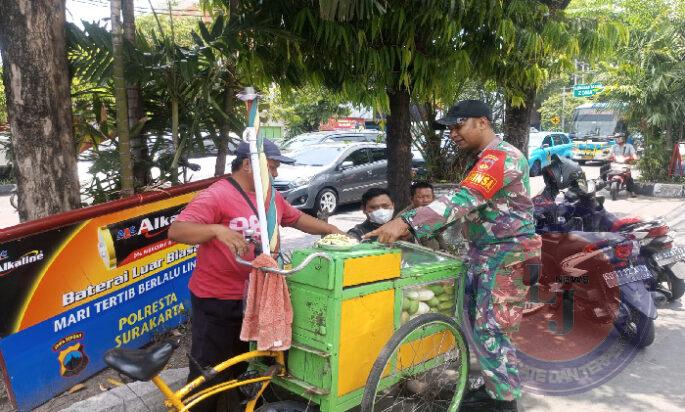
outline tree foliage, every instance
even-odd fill
[[[287,131],[286,139],[308,132],[318,131],[321,124],[325,122],[332,117],[343,117],[349,115],[350,111],[349,107],[342,105],[346,101],[338,94],[333,93],[322,86],[312,85],[307,85],[293,90],[282,90],[276,87],[265,109],[269,111],[270,117],[281,119],[285,124]]]
[[[605,96],[614,102],[627,105],[626,115],[629,122],[629,127],[640,132],[645,138],[645,155],[641,162],[642,178],[650,180],[668,180],[668,165],[674,142],[685,140],[685,14],[682,5],[665,0],[659,0],[648,3],[636,0],[623,0],[615,4],[616,9],[609,10],[616,18],[624,23],[630,30],[630,42],[619,49],[603,64],[607,71],[599,78],[606,86]]]
[[[557,89],[555,93],[551,93],[547,99],[542,104],[539,111],[541,115],[541,130],[548,131],[554,131],[567,132],[571,130],[573,111],[575,107],[587,102],[587,99],[574,97],[569,87],[565,92],[565,96],[562,96],[561,90]],[[552,121],[555,117],[559,120],[556,124]],[[564,120],[564,127],[562,130],[562,115]]]

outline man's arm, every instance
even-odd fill
[[[245,253],[248,249],[248,245],[243,236],[239,233],[219,224],[208,224],[183,221],[174,221],[168,231],[168,238],[178,243],[191,244],[200,244],[215,239],[225,244],[234,254],[239,255]]]
[[[635,148],[632,144],[628,144],[628,148],[629,156],[636,160],[638,159],[637,153]]]
[[[321,220],[315,218],[306,214],[302,214],[295,223],[290,226],[306,233],[318,235],[337,234],[345,234],[335,226]]]
[[[462,186],[455,191],[452,195],[445,195],[440,197],[430,204],[424,207],[417,208],[402,215],[402,219],[407,223],[414,233],[417,239],[423,239],[448,226],[465,216],[472,211],[486,204],[488,199],[481,193],[468,187]]]
[[[440,197],[430,204],[407,212],[376,230],[365,235],[364,239],[377,235],[380,242],[393,242],[399,238],[408,234],[411,229],[417,239],[423,239],[446,227],[465,216],[469,213],[485,205],[499,190],[517,180],[521,180],[522,174],[527,171],[527,163],[524,158],[508,156],[506,152],[499,150],[487,150],[474,166],[455,192]]]

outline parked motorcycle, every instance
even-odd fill
[[[612,322],[617,330],[638,347],[650,346],[654,339],[654,320],[657,315],[652,289],[656,291],[653,272],[640,258],[640,243],[631,232],[598,231],[608,218],[602,205],[604,200],[595,196],[596,186],[594,181],[587,181],[581,168],[574,162],[566,158],[553,157],[552,163],[542,170],[546,186],[542,193],[534,198],[537,231],[543,237],[542,256],[542,272],[539,277],[538,286],[553,294],[562,293],[562,301],[574,308],[597,322]]]
[[[640,242],[640,259],[655,275],[653,288],[658,295],[654,295],[659,304],[664,300],[670,302],[680,299],[685,293],[685,248],[673,245],[673,238],[669,235],[670,227],[660,219],[644,221],[638,218],[630,217],[620,217],[605,211],[601,226],[616,232],[632,233],[635,238]]]
[[[536,212],[549,217],[545,221],[538,216],[538,231],[555,231],[574,230],[590,232],[621,232],[640,242],[640,263],[646,265],[655,275],[650,288],[653,292],[655,301],[660,304],[666,301],[671,302],[681,298],[685,292],[685,248],[674,246],[668,225],[660,219],[644,220],[640,218],[609,213],[604,207],[604,197],[596,195],[596,191],[602,189],[606,184],[605,180],[597,182],[590,180],[584,182],[580,174],[574,179],[581,180],[580,185],[570,181],[568,189],[560,191],[552,184],[547,184],[545,188],[546,198],[561,196],[557,202],[547,203],[541,202],[542,196],[536,197]],[[571,162],[564,160],[565,167],[576,168]]]
[[[630,166],[631,158],[623,156],[612,156],[609,160],[609,162],[603,164],[600,169],[600,179],[606,182],[609,189],[610,195],[612,200],[617,200],[620,191],[627,189],[627,182],[632,180],[632,170]]]

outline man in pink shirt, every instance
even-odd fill
[[[259,235],[259,226],[253,180],[253,172],[249,158],[249,145],[244,142],[237,147],[232,165],[232,173],[228,178],[219,180],[197,195],[186,207],[168,229],[168,237],[175,242],[200,245],[197,254],[197,265],[190,279],[192,335],[191,355],[203,367],[212,366],[232,357],[248,351],[248,344],[239,340],[242,321],[245,284],[251,268],[236,263],[235,254],[247,260],[253,260],[255,256],[253,245],[247,243],[244,237],[245,230],[253,230]],[[278,221],[280,225],[293,227],[307,233],[322,235],[342,232],[334,226],[305,214],[291,206],[280,193],[275,192]],[[275,144],[265,138],[263,147],[267,159],[269,171],[273,177],[277,177],[277,169],[281,163],[293,163],[294,159],[283,156]],[[194,410],[215,411],[216,401],[212,402],[211,398]],[[199,376],[201,371],[191,361],[189,380]],[[234,378],[234,373],[217,379]],[[230,402],[235,405],[235,398]]]

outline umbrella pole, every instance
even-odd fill
[[[260,152],[257,146],[257,139],[254,127],[249,127],[250,131],[248,133],[249,143],[250,147],[251,163],[253,171],[253,179],[255,191],[260,232],[260,237],[263,253],[269,253],[270,251],[269,232],[268,231],[264,198],[265,200],[264,191],[269,189],[262,186],[261,171]]]
[[[248,110],[248,125],[243,134],[243,139],[249,143],[251,165],[253,173],[253,180],[255,191],[260,233],[260,239],[263,253],[270,253],[270,243],[265,206],[265,190],[268,191],[268,188],[264,188],[262,184],[262,174],[260,156],[263,148],[258,146],[258,106],[259,96],[252,87],[246,87],[243,93],[239,94],[238,98],[246,102]]]

